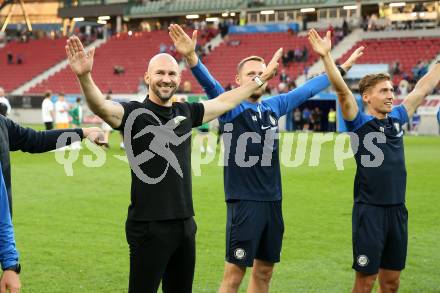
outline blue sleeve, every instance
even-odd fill
[[[25,128],[15,123],[10,119],[6,119],[6,125],[8,130],[9,142],[9,146],[11,151],[15,151],[20,150],[24,152],[35,153],[40,153],[45,152],[56,149],[57,139],[63,134],[67,132],[70,133],[74,133],[78,134],[81,139],[83,138],[83,133],[82,129],[68,129],[58,130],[40,131],[36,131],[30,128]],[[74,142],[70,138],[67,142],[68,145]]]
[[[201,85],[208,96],[209,100],[215,98],[221,94],[225,91],[218,81],[214,79],[214,78],[200,60],[199,60],[196,66],[191,68],[192,73],[195,77],[200,85]]]
[[[16,265],[18,261],[19,256],[16,248],[12,223],[9,208],[8,198],[2,172],[0,167],[0,258],[1,268],[4,269]]]
[[[354,120],[350,121],[344,119],[347,129],[347,131],[352,132],[356,131],[357,130],[364,125],[364,124],[373,119],[373,117],[369,115],[368,115],[363,112],[359,110]]]
[[[215,98],[225,92],[224,88],[220,84],[210,73],[200,60],[199,60],[196,66],[192,67],[191,70],[198,82],[203,88],[207,95],[209,99]],[[225,123],[229,122],[237,116],[242,112],[242,110],[239,104],[237,107],[219,117],[220,121]]]
[[[287,93],[272,97],[263,101],[263,103],[266,103],[278,117],[283,116],[306,101],[325,89],[330,86],[330,82],[326,74],[322,74],[311,79],[302,85],[291,91]]]
[[[390,115],[391,116],[398,119],[402,125],[409,122],[409,119],[406,108],[405,107],[402,103],[401,105],[394,107],[391,112]]]

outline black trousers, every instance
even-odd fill
[[[52,130],[53,128],[53,122],[45,122],[46,131],[47,130]]]
[[[130,250],[130,265],[129,288],[129,293],[156,293],[162,280],[162,292],[167,293],[180,292],[178,293],[192,292],[192,285],[194,276],[195,258],[195,236],[197,228],[193,217],[187,219],[179,220],[156,221],[148,222],[139,222],[127,220],[126,225],[126,235]]]

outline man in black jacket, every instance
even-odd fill
[[[6,186],[11,214],[12,216],[12,204],[11,181],[10,158],[9,152],[20,150],[24,152],[35,153],[41,153],[56,149],[58,138],[65,133],[72,133],[71,139],[66,140],[68,145],[76,141],[81,140],[86,137],[90,140],[98,144],[102,144],[103,133],[101,129],[97,127],[84,128],[43,131],[36,131],[32,129],[22,127],[6,117],[0,115],[0,160]]]

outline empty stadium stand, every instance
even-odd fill
[[[440,52],[440,38],[425,38],[421,39],[413,38],[404,38],[402,39],[373,39],[363,40],[357,43],[340,58],[339,61],[345,60],[354,50],[360,46],[365,46],[364,55],[359,59],[358,64],[376,64],[380,63],[391,64],[399,61],[401,70],[411,77],[412,77],[412,68],[416,65],[418,61],[429,61],[436,57]],[[393,81],[396,85],[402,78],[402,74],[393,76]]]
[[[153,32],[142,32],[133,33],[131,36],[126,33],[114,36],[106,43],[96,50],[93,71],[93,76],[96,83],[103,92],[124,93],[135,93],[147,67],[147,62],[151,57],[159,52],[161,42],[169,47],[172,43],[167,31],[155,31]],[[75,77],[71,70],[67,67],[28,91],[31,93],[41,93],[48,89],[56,92],[75,93],[80,93],[80,89],[78,85]],[[121,74],[114,74],[114,66],[119,66],[123,68],[125,72]],[[207,41],[201,38],[200,42],[202,46]],[[66,52],[62,48],[63,58]]]
[[[64,46],[67,39],[64,38],[55,40],[47,39],[33,40],[24,43],[15,41],[11,42],[4,47],[0,49],[0,68],[2,69],[0,72],[0,85],[5,88],[6,91],[9,92],[61,61],[65,58],[65,53]],[[13,57],[13,64],[8,64],[7,57],[8,53],[11,53]],[[22,64],[17,64],[17,57],[22,58]]]

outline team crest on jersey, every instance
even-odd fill
[[[364,267],[368,265],[369,261],[368,257],[365,255],[360,255],[359,257],[358,255],[357,261],[358,265],[362,267]]]
[[[384,127],[380,127],[379,130],[382,132],[384,132],[385,128],[384,130]]]
[[[235,249],[234,253],[234,257],[239,260],[241,260],[245,258],[246,254],[245,250],[241,248],[236,248],[238,249]]]
[[[255,122],[257,122],[257,116],[253,115],[252,116],[252,120]]]

